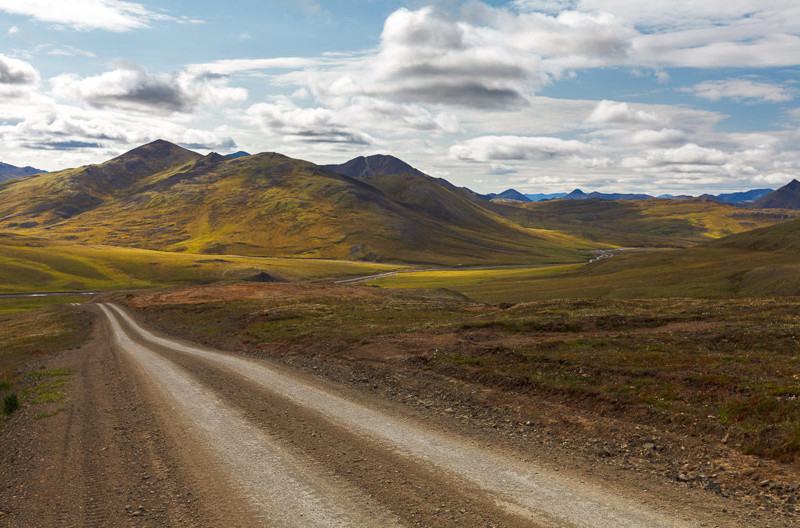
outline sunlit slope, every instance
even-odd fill
[[[88,166],[51,173],[44,173],[19,181],[10,181],[0,184],[0,229],[28,229],[52,225],[98,207],[107,201],[115,199],[138,188],[143,180],[157,173],[169,172],[199,159],[200,155],[164,141],[157,141],[138,148],[102,164]]]
[[[519,302],[560,298],[587,298],[598,297],[621,298],[683,297],[716,298],[792,296],[800,295],[800,220],[781,224],[719,239],[693,248],[676,250],[654,250],[643,252],[626,252],[589,264],[492,270],[431,271],[407,273],[375,281],[377,285],[392,287],[432,288],[451,288],[477,300],[493,302]]]
[[[46,189],[9,185],[0,190],[0,227],[21,234],[72,240],[83,243],[202,253],[416,262],[452,265],[465,264],[585,261],[587,250],[602,246],[554,231],[525,229],[465,200],[449,200],[446,207],[421,207],[418,203],[429,199],[424,192],[441,192],[431,187],[415,197],[407,193],[402,197],[393,196],[366,182],[343,176],[316,165],[270,152],[233,160],[215,155],[179,160],[152,174],[128,178],[116,190],[102,184],[102,176],[93,180],[92,203],[83,205],[78,213],[64,218],[58,211],[64,195],[75,201],[70,174],[62,173],[55,179],[66,191],[56,187]],[[41,192],[48,197],[32,211],[27,200]],[[85,170],[75,175],[85,179]]]
[[[363,275],[387,271],[396,267],[372,263],[307,259],[281,259],[161,252],[141,249],[100,246],[87,246],[9,235],[0,234],[0,293],[48,291],[68,291],[199,284],[228,280],[246,280],[262,272],[279,279],[288,280],[313,279]]]
[[[490,207],[499,214],[526,227],[538,227],[561,231],[590,240],[600,241],[625,247],[688,247],[704,241],[771,225],[798,217],[798,211],[777,210],[757,211],[705,199],[624,201],[589,199],[585,200],[556,200],[513,205],[493,203]]]

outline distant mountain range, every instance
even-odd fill
[[[8,164],[0,162],[0,181],[22,178],[35,174],[41,173],[45,171],[28,166],[24,167],[18,167]]]

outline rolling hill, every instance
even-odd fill
[[[474,204],[465,194],[441,186],[433,179],[411,173],[404,176],[409,180],[378,176],[367,181],[345,176],[311,163],[270,152],[232,159],[215,154],[203,156],[160,140],[133,150],[105,163],[58,172],[0,185],[0,229],[16,233],[93,244],[200,253],[414,262],[452,265],[463,264],[557,262],[586,260],[585,250],[603,246],[560,233],[524,228]]]
[[[552,299],[589,298],[765,298],[780,296],[800,296],[800,219],[707,242],[691,248],[672,250],[626,251],[587,264],[484,270],[453,270],[409,272],[377,280],[372,283],[386,287],[431,288],[447,288],[483,302],[528,302]]]
[[[796,212],[784,210],[776,211],[755,211],[715,201],[698,198],[674,200],[662,199],[618,201],[598,198],[581,200],[555,200],[521,204],[507,204],[493,203],[487,206],[498,214],[523,226],[561,231],[584,239],[598,241],[625,247],[688,247],[708,240],[775,224],[800,215]]]
[[[200,284],[228,280],[251,280],[263,273],[282,280],[302,280],[343,277],[385,272],[395,268],[383,264],[307,259],[290,259],[207,255],[186,253],[166,252],[106,246],[92,246],[0,233],[0,293],[17,293],[41,291],[76,291]]]

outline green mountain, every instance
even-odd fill
[[[410,174],[401,177],[379,176],[365,180],[353,179],[312,163],[269,152],[233,159],[214,154],[203,156],[159,140],[104,163],[58,172],[0,185],[0,229],[23,235],[78,242],[171,251],[258,256],[291,256],[446,264],[525,263],[579,261],[586,258],[585,250],[601,247],[562,233],[524,228],[478,206],[463,192],[452,186],[448,189],[429,177]]]

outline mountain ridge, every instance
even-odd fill
[[[5,163],[0,162],[0,182],[22,178],[34,175],[40,173],[47,172],[30,166],[20,167]]]
[[[165,142],[156,142],[137,148],[107,162],[19,181],[0,188],[0,228],[23,235],[42,236],[77,242],[161,250],[254,256],[285,256],[442,264],[560,262],[585,260],[584,251],[602,246],[560,233],[524,228],[482,207],[463,190],[421,174],[375,176],[376,166],[371,164],[372,178],[359,179],[337,173],[324,167],[276,153],[264,153],[233,159],[214,153],[204,156]]]

